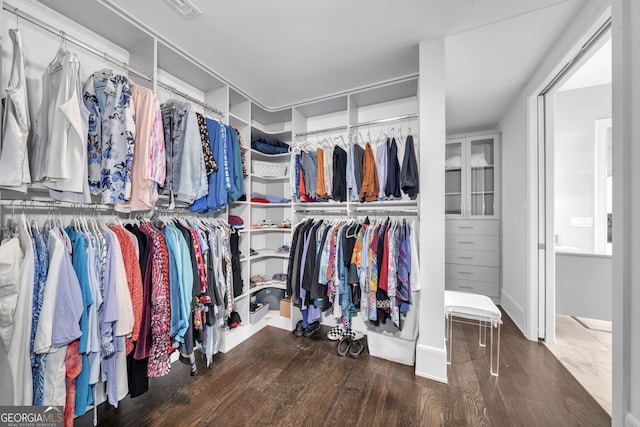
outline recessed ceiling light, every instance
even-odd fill
[[[202,15],[202,11],[189,0],[165,0],[168,4],[174,8],[185,20],[190,20],[198,16]]]

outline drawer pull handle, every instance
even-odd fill
[[[459,256],[459,259],[463,259],[472,260],[474,259],[474,257],[468,256]]]
[[[471,286],[469,286],[459,285],[459,288],[464,289],[475,289]]]
[[[470,226],[459,226],[460,229],[473,229],[476,227]]]
[[[460,271],[459,274],[469,275],[473,275],[474,273],[472,272]]]
[[[459,241],[460,244],[474,244],[474,242],[472,241]]]

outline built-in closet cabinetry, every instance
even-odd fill
[[[279,247],[291,244],[292,228],[279,228],[284,220],[290,220],[293,225],[307,217],[331,214],[358,216],[377,215],[371,209],[391,210],[408,209],[416,215],[418,202],[405,196],[395,200],[367,203],[352,202],[303,204],[298,202],[264,204],[251,202],[252,192],[293,200],[290,181],[292,153],[266,155],[251,148],[252,138],[263,136],[286,142],[295,150],[300,144],[339,144],[347,151],[350,142],[379,144],[388,136],[396,138],[401,156],[407,134],[412,132],[417,152],[419,148],[417,113],[417,78],[413,77],[279,110],[272,110],[257,102],[239,88],[233,86],[214,71],[179,48],[105,3],[92,3],[89,11],[81,17],[64,4],[49,2],[35,4],[27,1],[14,0],[2,2],[4,29],[14,27],[17,12],[25,48],[26,70],[31,114],[34,119],[39,109],[41,73],[55,55],[63,37],[67,38],[66,47],[79,56],[83,82],[91,73],[106,67],[127,75],[136,83],[155,90],[162,103],[173,97],[191,103],[196,111],[236,128],[239,132],[248,174],[244,181],[246,198],[231,203],[213,215],[224,218],[235,214],[243,219],[244,227],[238,231],[243,292],[233,297],[232,307],[241,317],[244,325],[231,329],[225,329],[219,344],[219,351],[227,352],[267,325],[292,330],[301,313],[294,309],[289,317],[281,317],[279,310],[272,310],[260,320],[251,323],[250,306],[254,295],[265,287],[286,288],[283,283],[266,283],[252,288],[250,278],[258,274],[270,279],[275,273],[287,273],[288,254],[275,252]],[[48,200],[48,192],[39,184],[29,186],[27,194],[4,190],[0,193],[0,199],[35,200]],[[286,167],[286,173],[276,178],[266,177],[254,171],[252,161],[266,161]],[[176,202],[175,208],[168,196],[162,196],[155,207],[162,210],[175,210],[175,215],[191,215],[186,205]],[[7,69],[7,58],[12,57],[6,44],[3,48],[3,70]],[[112,25],[107,28],[94,16],[101,16]],[[254,227],[266,221],[274,223],[275,227]],[[104,211],[109,211],[109,206],[99,206]],[[50,3],[58,12],[48,9]],[[6,74],[1,84],[6,87]]]
[[[445,175],[446,254],[446,289],[487,295],[498,303],[500,296],[500,220],[499,173],[500,169],[499,142],[499,134],[484,134],[451,139],[446,142]]]

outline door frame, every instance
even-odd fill
[[[555,270],[553,182],[553,142],[549,135],[545,120],[551,106],[544,98],[560,81],[566,73],[603,34],[611,29],[611,11],[610,6],[593,24],[573,46],[541,84],[533,89],[525,100],[526,118],[526,177],[527,205],[526,260],[525,317],[524,334],[530,340],[543,340],[552,344],[555,339]]]

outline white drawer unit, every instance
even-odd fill
[[[474,280],[488,282],[499,282],[499,269],[495,267],[490,267],[459,264],[446,264],[445,269],[445,277],[466,280]]]
[[[484,266],[499,267],[499,251],[482,251],[472,250],[450,249],[446,249],[445,262],[451,264],[458,264]]]
[[[499,236],[462,235],[446,235],[445,240],[446,249],[476,250],[481,251],[495,251],[499,250]]]
[[[446,234],[457,235],[478,235],[499,236],[499,220],[446,220],[445,230]]]
[[[500,220],[466,219],[451,219],[446,221],[445,285],[446,289],[451,290],[481,294],[491,297],[495,302],[499,304],[500,292]]]
[[[474,293],[485,295],[493,298],[494,300],[500,296],[500,287],[499,283],[471,281],[452,279],[448,281],[447,288],[449,290]]]

